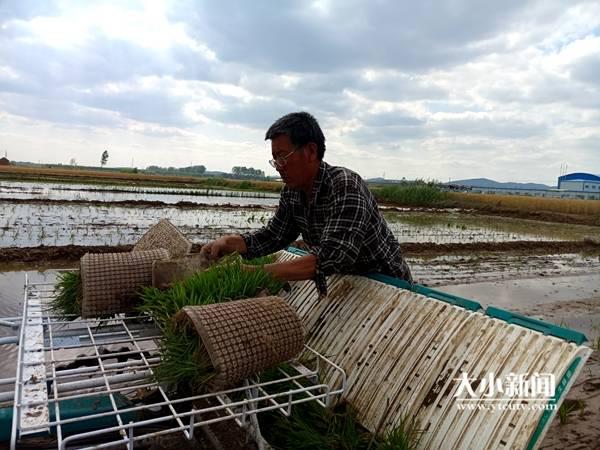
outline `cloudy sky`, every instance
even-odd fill
[[[181,166],[203,163],[208,169],[229,171],[233,165],[252,166],[270,172],[270,149],[263,132],[277,117],[295,110],[308,110],[319,119],[327,138],[326,161],[349,167],[365,177],[448,179],[484,177],[505,181],[555,183],[562,166],[568,164],[568,171],[600,172],[600,1],[564,0],[436,0],[198,1],[154,1],[0,0],[0,151],[13,160],[68,163],[72,157],[81,165],[99,165],[102,150],[109,149],[109,166]]]

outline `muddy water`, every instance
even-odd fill
[[[591,340],[595,340],[600,334],[600,273],[596,273],[583,275],[503,280],[499,281],[443,286],[436,288],[444,292],[475,300],[481,303],[483,307],[491,305],[532,316],[551,317],[554,324],[574,329],[584,333]]]
[[[542,277],[527,279],[517,279],[492,281],[476,283],[441,286],[436,289],[463,297],[477,300],[483,305],[492,305],[502,307],[512,307],[525,308],[540,304],[561,301],[587,299],[600,296],[600,273],[570,276]]]
[[[600,257],[596,255],[564,254],[537,255],[517,254],[505,254],[484,253],[471,255],[449,255],[426,258],[413,257],[408,259],[415,282],[433,287],[444,286],[447,290],[449,285],[473,285],[473,283],[496,282],[502,282],[507,279],[538,278],[542,280],[548,277],[583,275],[600,273]]]
[[[14,182],[0,182],[0,199],[13,199],[83,200],[108,202],[121,201],[159,201],[169,204],[180,202],[187,202],[219,205],[219,204],[254,205],[276,206],[280,196],[275,193],[270,193],[208,189],[142,187],[66,184]]]
[[[600,227],[542,222],[522,219],[516,219],[492,216],[462,214],[458,212],[438,213],[417,212],[407,213],[401,213],[385,212],[384,215],[391,229],[401,242],[427,242],[446,243],[491,242],[502,242],[536,240],[580,240],[587,237],[600,238]]]

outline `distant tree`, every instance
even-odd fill
[[[180,168],[172,167],[148,166],[146,169],[147,171],[155,173],[164,173],[173,174],[190,175],[194,176],[203,175],[206,171],[206,167],[203,165],[196,165]]]
[[[103,168],[106,164],[109,156],[109,154],[107,150],[104,150],[101,156],[101,165]]]
[[[232,173],[235,175],[251,177],[263,177],[265,176],[264,171],[250,167],[240,166],[234,166],[232,169]]]
[[[74,157],[70,159],[70,163],[68,163],[72,166],[76,166],[77,164],[77,162],[75,158]]]

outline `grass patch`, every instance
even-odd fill
[[[523,211],[534,212],[540,212],[540,211],[564,214],[583,215],[600,217],[600,200],[588,200],[553,198],[533,197],[513,195],[497,195],[465,193],[447,193],[448,199],[455,206],[478,209],[487,208],[500,208]]]
[[[413,419],[403,418],[397,426],[385,434],[376,447],[377,450],[409,450],[416,449],[420,441],[423,434],[423,431],[419,429],[415,420]]]
[[[435,206],[447,199],[447,193],[442,191],[433,184],[421,183],[416,183],[407,185],[393,185],[374,187],[371,189],[378,202],[392,203],[404,206]]]
[[[290,418],[283,417],[278,413],[266,413],[259,416],[264,436],[274,449],[291,450],[310,450],[314,449],[331,450],[368,450],[372,435],[358,424],[355,413],[348,404],[342,404],[333,409],[324,409],[314,402],[299,404],[294,406]]]
[[[356,413],[348,403],[342,403],[331,409],[324,409],[314,402],[293,405],[291,417],[286,418],[275,412],[260,414],[259,418],[263,435],[274,449],[289,450],[310,450],[314,449],[331,450],[411,450],[416,449],[422,434],[417,428],[414,421],[404,420],[395,428],[380,438],[375,437],[357,422]]]
[[[81,302],[83,294],[82,289],[82,283],[81,276],[79,271],[59,272],[55,286],[56,295],[49,305],[50,312],[63,320],[73,320],[81,315]]]

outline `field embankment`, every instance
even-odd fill
[[[404,254],[408,256],[429,257],[439,255],[460,255],[487,252],[504,252],[514,254],[548,254],[585,253],[600,256],[600,243],[589,240],[581,241],[523,241],[501,242],[485,242],[438,244],[429,242],[415,243],[402,243],[402,249]],[[133,245],[97,245],[93,246],[79,245],[57,246],[17,247],[0,248],[0,260],[4,263],[43,264],[57,262],[77,262],[86,253],[102,253],[130,251]],[[202,244],[194,244],[192,251],[199,252]],[[300,242],[298,246],[303,246]]]
[[[525,219],[600,226],[600,200],[587,200],[504,195],[497,195],[451,192],[445,192],[434,186],[426,184],[416,184],[412,185],[375,186],[371,189],[378,201],[382,204],[397,206],[443,208],[454,208],[464,210],[472,210],[488,214]]]
[[[283,183],[271,181],[240,180],[211,177],[174,176],[144,173],[133,173],[108,170],[85,170],[74,168],[38,168],[15,166],[0,166],[0,180],[51,182],[91,184],[163,187],[208,188],[279,192]]]

